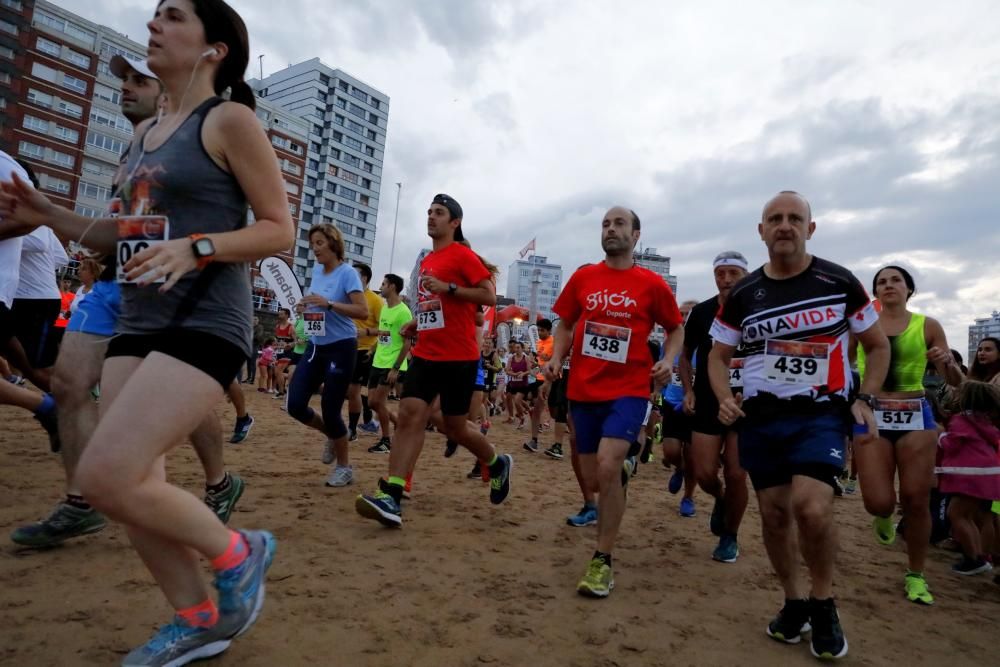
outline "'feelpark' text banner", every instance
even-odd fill
[[[272,256],[261,260],[258,267],[261,275],[267,283],[269,288],[274,292],[281,307],[287,308],[291,313],[292,319],[296,318],[296,312],[295,307],[303,296],[299,285],[289,265],[279,257]]]

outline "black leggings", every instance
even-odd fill
[[[356,338],[352,338],[320,346],[310,343],[296,367],[288,387],[288,413],[302,423],[309,424],[315,413],[309,406],[310,399],[322,383],[321,410],[326,435],[333,440],[342,437],[348,432],[341,415],[343,405],[354,370],[357,344]]]

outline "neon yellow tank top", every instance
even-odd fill
[[[889,368],[882,390],[886,392],[915,392],[924,390],[923,379],[928,362],[926,358],[927,347],[925,337],[925,315],[912,313],[909,324],[900,335],[888,336],[891,350]],[[857,367],[862,379],[865,373],[865,357],[862,345],[857,346]]]

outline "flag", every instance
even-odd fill
[[[534,237],[520,252],[520,258],[524,259],[523,258],[530,252],[534,253],[536,249],[536,240]]]

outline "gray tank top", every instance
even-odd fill
[[[210,110],[224,101],[220,98],[211,98],[198,106],[169,139],[160,147],[141,155],[142,138],[134,142],[128,158],[127,173],[132,175],[119,189],[123,215],[165,215],[169,222],[169,239],[183,239],[194,233],[220,233],[238,230],[246,225],[247,200],[236,179],[217,165],[209,156],[202,143],[201,132],[204,120]],[[117,331],[124,334],[150,334],[174,328],[197,330],[214,335],[234,344],[249,357],[251,351],[252,323],[251,285],[248,264],[216,262],[202,271],[190,271],[166,294],[159,294],[157,284],[142,287],[122,284],[122,309]]]

